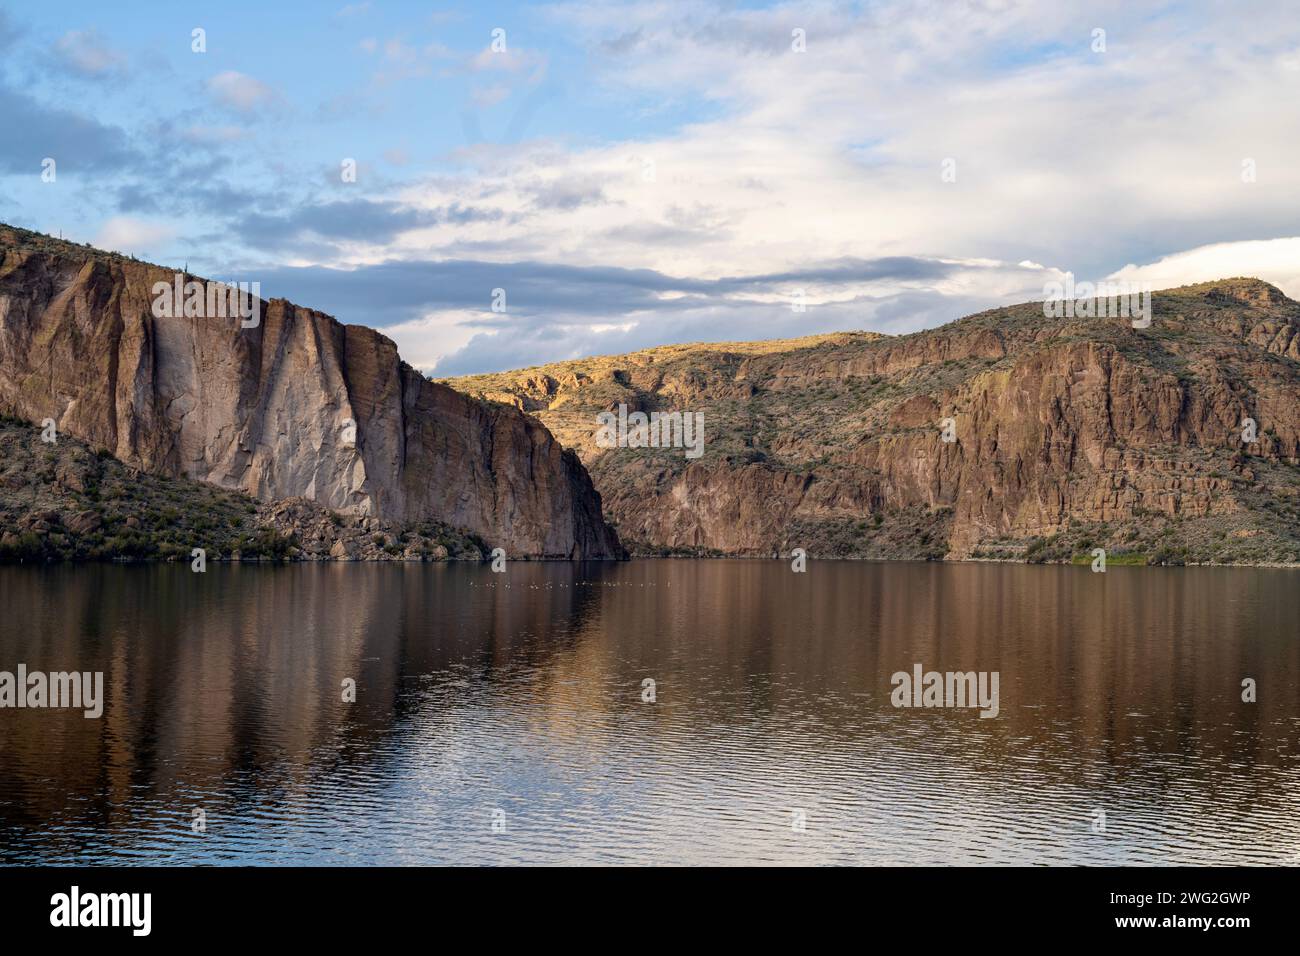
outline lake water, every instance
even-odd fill
[[[0,669],[104,671],[106,705],[101,720],[57,710],[0,709],[0,862],[245,863],[1300,863],[1300,572],[1288,570],[1111,568],[813,562],[799,575],[786,562],[661,560],[613,564],[511,563],[505,575],[466,565],[211,566],[199,575],[184,566],[0,567]],[[986,720],[970,708],[895,709],[890,675],[918,663],[928,670],[999,672],[999,716]],[[1242,702],[1242,679],[1257,680],[1257,703]],[[342,701],[344,680],[356,680],[356,702]]]

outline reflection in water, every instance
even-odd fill
[[[0,862],[429,863],[433,862],[1300,863],[1300,580],[1294,571],[1242,569],[1109,569],[983,565],[814,563],[801,575],[781,561],[641,561],[590,565],[512,563],[505,575],[463,565],[217,566],[198,576],[183,566],[0,568],[0,669],[103,670],[107,703],[100,721],[63,711],[0,710]],[[973,710],[891,708],[889,675],[919,662],[929,670],[1000,671],[1001,715],[985,721]],[[1244,677],[1258,680],[1258,703],[1240,701]],[[206,811],[206,833],[191,832],[193,808]],[[343,679],[356,679],[357,702],[342,702]],[[641,702],[643,679],[656,681],[656,703]],[[1106,833],[1093,833],[1094,811],[1106,811]],[[792,829],[793,810],[806,814],[806,831]],[[504,811],[505,831],[492,829],[493,810]]]

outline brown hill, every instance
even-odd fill
[[[1152,326],[1135,330],[1127,318],[1046,318],[1040,303],[993,310],[900,338],[854,333],[770,342],[675,346],[445,381],[454,388],[530,412],[583,458],[623,539],[636,551],[761,555],[803,547],[813,555],[900,558],[972,558],[1087,559],[1091,547],[1106,547],[1112,561],[1300,562],[1300,305],[1259,279],[1232,279],[1155,293]],[[623,404],[634,410],[703,412],[706,440],[702,456],[689,460],[681,448],[598,448],[596,414]],[[1244,418],[1257,422],[1257,441],[1242,442]],[[943,419],[953,418],[952,442],[942,441]]]

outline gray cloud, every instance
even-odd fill
[[[704,237],[717,241],[731,237],[730,231],[711,226],[692,227],[647,221],[643,222],[629,223],[606,230],[604,234],[605,238],[615,241],[650,245],[695,243]]]
[[[438,375],[497,370],[582,355],[625,351],[662,343],[708,340],[745,340],[861,328],[907,330],[951,319],[989,305],[988,300],[908,292],[877,298],[861,295],[844,301],[812,306],[804,313],[794,313],[784,296],[789,289],[804,286],[856,287],[875,282],[929,282],[981,267],[955,265],[925,258],[889,257],[877,259],[844,259],[776,273],[706,279],[675,277],[652,270],[529,262],[498,263],[476,260],[394,261],[348,270],[313,267],[253,270],[265,293],[315,307],[346,321],[388,329],[436,313],[461,313],[458,325],[481,330],[466,347],[439,362]],[[492,289],[506,289],[508,312],[501,314],[491,312]]]
[[[533,209],[570,211],[588,205],[598,205],[609,201],[600,185],[581,179],[567,179],[556,182],[530,187],[525,191],[531,196]]]
[[[21,27],[16,24],[9,16],[5,10],[0,9],[0,50],[4,50],[13,45],[23,32]]]
[[[674,277],[652,270],[530,262],[498,263],[470,260],[445,260],[429,262],[392,261],[351,270],[316,267],[282,267],[260,272],[264,288],[278,290],[273,293],[354,321],[383,326],[409,320],[431,310],[485,309],[484,325],[501,320],[486,310],[493,288],[506,288],[511,313],[562,314],[570,322],[583,318],[598,323],[618,321],[620,317],[643,310],[671,312],[697,308],[701,303],[731,295],[771,294],[780,287],[802,283],[859,283],[886,280],[936,280],[951,274],[957,267],[935,260],[910,257],[889,257],[874,260],[844,259],[814,267],[770,274],[703,279]]]
[[[0,130],[21,131],[21,136],[7,134],[0,136],[0,171],[39,174],[43,157],[52,157],[58,162],[59,173],[83,170],[119,169],[129,166],[135,158],[125,133],[118,128],[105,125],[74,112],[41,104],[27,94],[0,86]]]
[[[857,297],[849,301],[816,306],[805,313],[795,313],[785,304],[724,301],[711,301],[675,315],[659,313],[627,328],[593,328],[546,321],[516,323],[507,334],[478,334],[463,348],[439,362],[434,374],[444,377],[520,368],[575,358],[631,352],[660,345],[680,343],[745,341],[796,337],[827,332],[868,330],[899,334],[934,326],[987,307],[986,299],[950,296],[929,290],[876,297]]]
[[[724,278],[717,282],[736,291],[781,283],[862,282],[890,279],[901,280],[937,280],[951,275],[958,268],[952,264],[935,259],[907,256],[895,256],[870,259],[846,257],[820,266],[783,272]]]
[[[276,249],[290,246],[306,234],[330,240],[357,241],[383,243],[408,230],[447,223],[458,224],[500,220],[505,215],[499,210],[470,207],[455,203],[432,210],[406,206],[392,201],[350,200],[302,206],[292,212],[280,214],[250,213],[239,219],[236,226],[243,241],[254,247]]]
[[[696,280],[678,280],[650,270],[633,270],[610,267],[576,267],[533,262],[499,263],[469,260],[446,260],[431,262],[388,262],[347,271],[322,267],[280,268],[261,272],[263,288],[354,321],[380,326],[401,323],[433,309],[484,309],[486,316],[492,288],[506,288],[511,309],[531,313],[558,311],[595,317],[615,315],[660,304],[656,293],[675,291],[705,292],[709,284]]]

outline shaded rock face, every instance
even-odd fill
[[[682,346],[449,381],[475,395],[502,397],[540,417],[566,445],[579,449],[624,540],[636,550],[696,549],[758,555],[804,546],[812,553],[867,557],[938,557],[1005,556],[997,547],[1089,527],[1092,544],[1119,547],[1154,528],[1169,533],[1149,551],[1179,540],[1206,560],[1287,561],[1300,550],[1300,306],[1259,280],[1233,279],[1155,294],[1153,327],[1137,330],[1124,318],[1047,319],[1039,303],[995,310],[897,339],[861,333],[764,343]],[[704,457],[687,462],[679,449],[597,448],[594,415],[622,403],[641,410],[702,410],[707,425]],[[1257,527],[1277,552],[1233,548]],[[1243,443],[1243,421],[1256,422],[1257,440]],[[952,442],[943,441],[944,420],[952,421]]]
[[[115,458],[152,473],[200,480],[269,500],[303,496],[331,509],[398,522],[432,519],[473,532],[513,556],[604,558],[621,554],[617,537],[602,519],[600,499],[579,459],[558,444],[543,425],[519,411],[480,401],[428,380],[399,360],[394,342],[366,327],[344,325],[328,316],[279,299],[261,303],[260,325],[243,329],[239,318],[153,317],[154,283],[174,281],[171,271],[0,227],[0,410],[34,422],[53,418],[59,430],[108,450]]]

